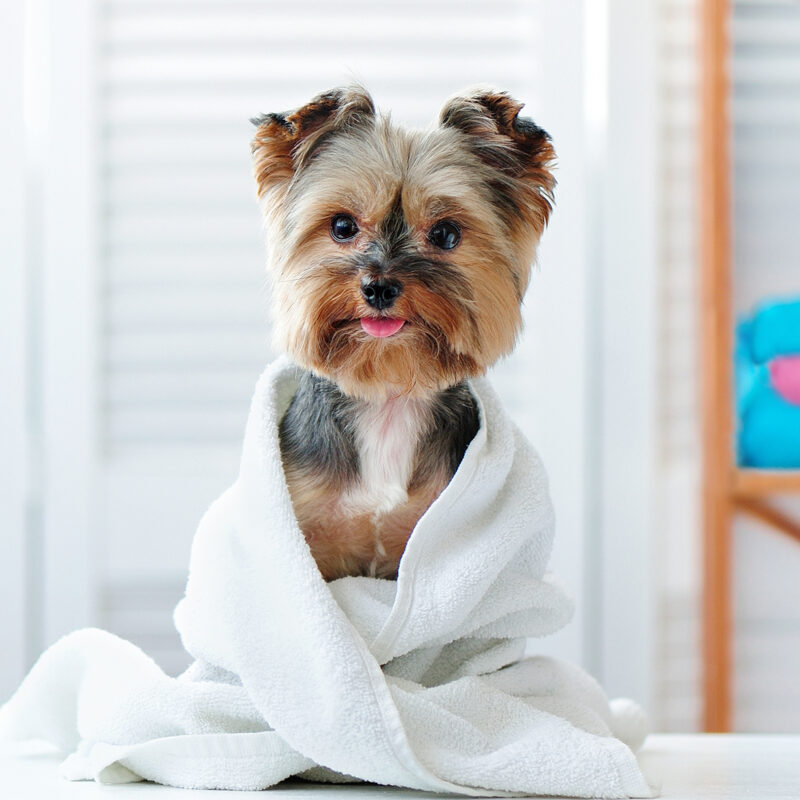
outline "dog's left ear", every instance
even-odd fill
[[[452,97],[445,104],[440,113],[439,124],[443,127],[455,129],[464,135],[467,145],[478,158],[499,173],[497,189],[510,207],[515,205],[520,212],[519,201],[525,202],[539,227],[544,228],[552,208],[555,179],[551,171],[554,165],[555,154],[549,134],[528,118],[520,117],[519,113],[523,105],[502,91],[485,88],[477,88]]]
[[[317,96],[304,106],[291,112],[265,114],[250,120],[257,128],[251,147],[259,198],[271,189],[286,183],[322,148],[329,137],[339,132],[374,124],[375,110],[372,98],[366,90],[359,86],[333,89]]]

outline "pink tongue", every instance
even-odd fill
[[[361,325],[364,331],[372,336],[379,337],[388,337],[400,330],[406,322],[402,319],[386,318],[372,318],[366,317],[361,319]]]

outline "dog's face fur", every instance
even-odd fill
[[[520,308],[538,241],[550,213],[555,180],[550,171],[555,156],[548,135],[531,121],[517,117],[521,105],[502,92],[481,90],[449,99],[435,129],[409,132],[376,113],[370,96],[359,87],[326,92],[295,112],[260,116],[252,149],[258,190],[266,215],[277,341],[300,365],[336,383],[347,395],[370,400],[401,394],[424,396],[481,373],[512,349],[521,327]],[[387,336],[370,335],[362,320],[405,321],[397,332]],[[370,285],[393,287],[387,304],[369,302]]]

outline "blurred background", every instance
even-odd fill
[[[358,79],[400,123],[430,125],[446,97],[467,85],[486,81],[510,91],[552,136],[559,156],[557,204],[525,304],[526,332],[515,354],[495,369],[493,378],[512,414],[539,449],[549,470],[558,523],[553,565],[577,597],[577,617],[565,631],[529,647],[581,662],[615,695],[633,695],[649,709],[656,730],[696,730],[701,726],[702,465],[701,394],[699,0],[353,0],[349,2],[242,0],[6,0],[0,32],[0,99],[3,111],[0,160],[0,702],[8,696],[42,649],[73,628],[95,624],[135,641],[173,675],[187,664],[170,616],[182,592],[193,531],[206,506],[234,480],[251,389],[271,353],[264,243],[249,160],[250,116],[297,107],[325,88]],[[800,3],[736,0],[730,4],[730,121],[734,284],[730,300],[739,315],[766,297],[800,295]],[[800,546],[770,527],[737,519],[733,536],[734,728],[751,732],[800,728]]]

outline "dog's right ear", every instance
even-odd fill
[[[288,182],[297,170],[301,169],[324,145],[330,136],[337,132],[373,124],[375,119],[375,108],[371,97],[367,91],[359,86],[336,89],[320,94],[303,107],[291,112],[266,114],[250,119],[257,128],[251,147],[259,198],[263,197],[266,192]]]

